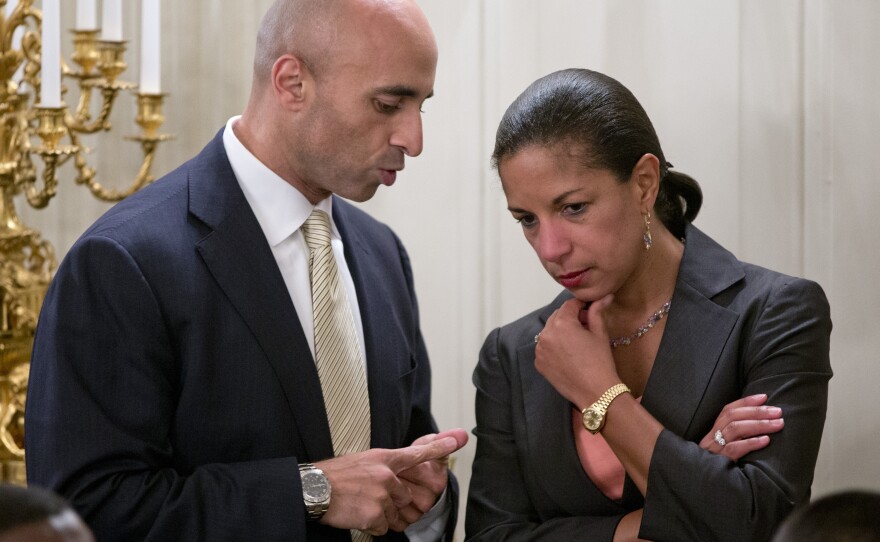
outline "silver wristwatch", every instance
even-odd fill
[[[311,521],[316,521],[320,520],[329,508],[331,497],[331,487],[330,482],[322,470],[318,469],[312,463],[304,463],[299,465],[299,469],[302,483],[303,499],[307,514],[307,519]]]

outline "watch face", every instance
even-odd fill
[[[583,414],[583,424],[588,431],[594,432],[598,431],[601,427],[604,420],[604,415],[591,408],[587,408]]]
[[[330,497],[330,487],[325,477],[315,472],[304,472],[301,476],[303,492],[303,496],[307,501],[318,503],[325,501]]]

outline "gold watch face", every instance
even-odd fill
[[[583,424],[586,429],[593,433],[597,432],[602,427],[604,420],[604,414],[590,407],[585,410],[583,414]]]

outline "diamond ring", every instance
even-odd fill
[[[723,447],[726,445],[726,441],[720,429],[714,433],[714,439],[716,443]]]

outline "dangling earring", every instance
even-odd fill
[[[645,232],[643,236],[644,247],[646,251],[651,249],[653,242],[650,227],[651,222],[650,221],[651,215],[649,211],[644,217],[645,227]]]

